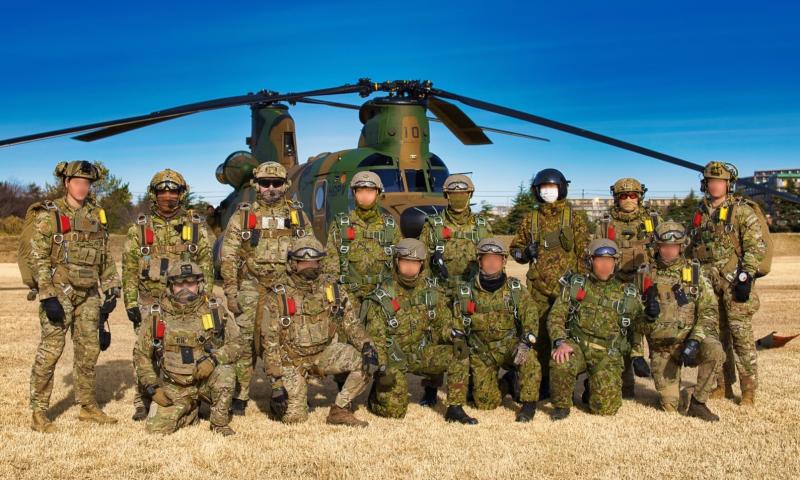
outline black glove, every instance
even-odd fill
[[[700,342],[694,339],[687,339],[684,343],[683,351],[682,349],[681,354],[681,361],[683,365],[689,367],[693,367],[697,366],[697,359],[699,352],[700,346]]]
[[[644,311],[648,318],[654,320],[660,315],[660,304],[658,300],[657,293],[657,289],[652,286],[645,292]]]
[[[743,271],[738,273],[737,277],[733,285],[733,296],[735,301],[741,303],[748,302],[752,288],[753,278],[749,273]]]
[[[525,254],[527,257],[529,262],[538,259],[539,247],[539,242],[532,242],[526,246],[525,250]]]
[[[63,307],[55,296],[41,300],[41,303],[49,322],[55,324],[64,324],[65,314]]]
[[[439,251],[434,251],[431,257],[430,264],[433,273],[441,279],[445,279],[449,278],[449,273],[444,261],[443,252]]]
[[[100,310],[101,313],[106,314],[111,314],[116,307],[117,301],[117,296],[118,292],[114,289],[110,289],[104,293],[105,298]]]
[[[271,400],[270,405],[270,409],[276,417],[281,418],[285,415],[288,405],[288,393],[284,386],[272,390]]]
[[[633,357],[631,360],[631,364],[635,375],[642,378],[647,378],[651,376],[651,371],[649,366],[643,357]]]
[[[99,322],[98,327],[98,337],[100,350],[103,351],[107,350],[110,346],[111,342],[111,334],[110,329],[106,330],[105,326],[108,320],[108,314],[101,313]]]
[[[376,368],[379,364],[379,359],[377,351],[371,343],[364,343],[361,353],[362,357],[362,366],[364,371],[368,372],[372,368]]]
[[[451,340],[453,344],[454,350],[454,355],[457,360],[463,360],[468,358],[470,352],[465,332],[457,329],[451,329]]]
[[[142,320],[141,313],[140,309],[138,307],[134,307],[126,310],[127,315],[129,319],[133,324],[134,328],[138,328]]]

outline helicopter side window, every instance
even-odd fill
[[[429,190],[423,170],[406,169],[405,171],[406,181],[408,186],[408,190],[414,192],[426,192]]]
[[[400,177],[400,171],[397,169],[376,169],[371,170],[379,176],[383,184],[384,192],[400,192],[404,190],[401,178]]]
[[[429,159],[429,163],[431,167],[441,167],[446,169],[446,165],[444,163],[441,158],[436,155],[431,153]]]
[[[314,205],[317,212],[322,210],[325,204],[326,182],[324,181],[318,184],[315,190],[314,197]]]

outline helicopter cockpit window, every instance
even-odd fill
[[[423,170],[406,169],[405,172],[406,180],[408,187],[408,191],[415,192],[425,192],[429,191],[426,179]]]
[[[387,167],[394,166],[394,161],[392,157],[376,153],[366,157],[365,159],[361,161],[358,167],[360,168],[365,167]]]
[[[446,168],[446,166],[442,160],[441,158],[434,154],[430,154],[429,161],[430,166],[433,167],[441,167]]]
[[[404,190],[401,178],[400,177],[400,171],[397,169],[376,169],[371,170],[380,177],[384,188],[384,192],[401,192]]]
[[[429,172],[430,179],[432,184],[431,190],[435,192],[441,192],[443,188],[443,185],[446,179],[449,175],[449,171],[446,167],[444,168],[432,168]]]

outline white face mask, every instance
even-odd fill
[[[557,186],[546,185],[539,188],[539,193],[540,197],[547,203],[554,203],[558,198],[559,194],[559,190]]]

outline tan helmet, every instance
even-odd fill
[[[350,183],[350,189],[363,188],[373,188],[378,189],[379,193],[383,192],[383,185],[379,176],[375,173],[371,171],[358,171],[353,177]]]
[[[166,279],[168,285],[180,280],[187,281],[195,281],[199,283],[204,282],[204,274],[201,268],[195,263],[190,261],[182,260],[180,261],[171,262],[171,263],[167,272]]]
[[[454,174],[448,176],[445,180],[443,186],[443,193],[466,192],[471,193],[475,191],[474,184],[468,176],[461,174]]]
[[[701,191],[706,192],[707,190],[707,183],[709,179],[722,179],[728,181],[728,192],[732,194],[735,182],[738,178],[738,169],[733,164],[716,161],[712,161],[707,163],[703,171],[703,178],[701,182]]]
[[[86,178],[92,183],[102,179],[103,177],[103,173],[97,165],[85,160],[78,160],[80,161],[63,162],[59,162],[55,168],[54,175],[62,179],[75,178]]]
[[[319,260],[326,256],[326,251],[318,240],[313,235],[308,235],[293,239],[289,246],[288,253],[288,258],[292,260],[299,260],[303,261],[314,260]]]
[[[394,255],[396,259],[413,260],[424,262],[427,257],[427,249],[424,243],[417,239],[413,238],[404,238],[395,245],[395,253]]]
[[[497,238],[490,237],[482,240],[476,245],[476,256],[479,257],[485,254],[497,254],[506,257],[510,254],[504,242]]]
[[[611,194],[615,196],[624,192],[635,192],[640,194],[640,200],[643,197],[647,190],[645,186],[635,178],[625,177],[627,178],[621,178],[614,183],[610,188]]]
[[[158,172],[151,179],[148,189],[148,196],[152,202],[156,202],[156,193],[159,191],[178,191],[179,195],[179,200],[183,201],[188,193],[189,189],[184,177],[178,172],[170,169],[166,169]]]
[[[680,223],[670,219],[661,223],[656,227],[654,236],[656,244],[677,244],[685,247],[688,243],[689,238],[685,226]]]
[[[598,238],[591,241],[588,245],[585,251],[585,255],[587,259],[591,260],[591,258],[601,256],[612,257],[619,261],[620,257],[621,257],[618,246],[614,241],[606,238]]]

